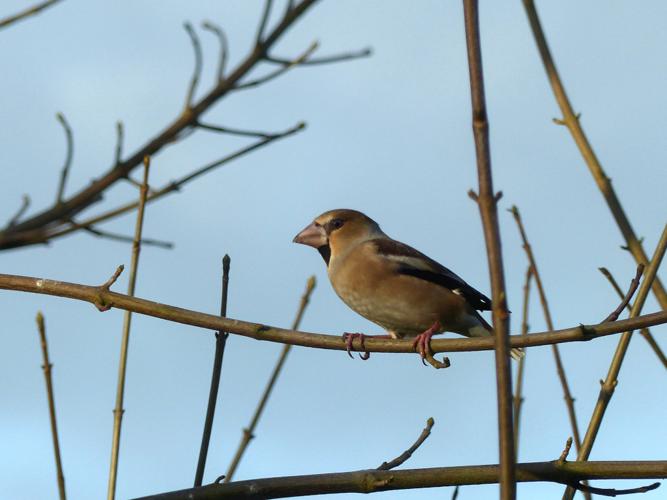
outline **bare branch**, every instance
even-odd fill
[[[557,461],[558,465],[562,465],[566,462],[567,456],[568,456],[573,442],[573,438],[569,437],[566,442],[565,446],[560,456]]]
[[[99,229],[93,226],[85,226],[72,221],[72,225],[79,229],[81,229],[95,236],[112,240],[128,243],[133,243],[134,238],[132,237]],[[139,241],[143,245],[154,246],[166,249],[172,249],[175,245],[171,242],[147,238],[143,238]]]
[[[323,334],[291,330],[245,321],[225,318],[109,291],[103,286],[91,286],[47,279],[23,276],[0,274],[0,289],[51,295],[89,302],[97,307],[104,306],[106,311],[112,307],[209,330],[221,330],[259,340],[324,349],[347,351],[347,345],[340,334]],[[667,309],[628,319],[594,325],[580,325],[560,330],[511,336],[510,347],[522,348],[571,342],[584,342],[630,330],[667,323]],[[431,349],[434,353],[443,352],[467,352],[493,350],[495,343],[492,337],[474,338],[448,338],[431,340]],[[365,341],[366,352],[414,353],[413,341],[409,339],[387,339],[368,336]]]
[[[115,152],[114,161],[114,165],[119,165],[122,161],[122,157],[124,137],[124,126],[122,121],[118,121],[116,124],[116,134],[117,138]]]
[[[628,291],[625,296],[621,294],[622,298],[622,301],[617,308],[604,319],[603,322],[610,321],[616,321],[620,315],[624,308],[628,307],[631,299],[638,287],[640,282],[641,276],[644,270],[644,264],[638,264],[635,277],[631,281]]]
[[[119,276],[120,276],[124,269],[124,265],[119,265],[115,271],[109,279],[103,284],[99,286],[100,289],[107,292],[110,291],[110,287],[116,282]]]
[[[523,396],[523,384],[525,364],[525,360],[526,356],[522,356],[518,361],[517,374],[515,383],[515,387],[513,399],[514,432],[515,447],[517,458],[519,454],[519,437],[520,419],[521,411],[524,399]],[[530,286],[533,276],[532,267],[529,265],[526,271],[523,292],[522,312],[521,335],[527,335],[529,330],[528,317],[529,308]]]
[[[46,0],[36,5],[18,13],[8,17],[0,20],[0,29],[5,28],[16,22],[36,14],[60,1],[61,0]]]
[[[61,175],[56,197],[56,205],[62,204],[66,184],[73,157],[73,147],[74,149],[72,131],[63,113],[57,113],[56,117],[63,127],[66,137],[67,149],[63,169],[62,167]]]
[[[492,292],[492,313],[495,344],[496,378],[500,467],[500,499],[511,500],[516,497],[515,473],[514,466],[516,460],[515,456],[513,432],[511,371],[509,363],[509,321],[500,236],[497,215],[497,198],[494,193],[491,168],[490,148],[488,131],[489,127],[486,109],[477,0],[463,0],[464,16],[472,105],[472,122],[476,153],[479,190],[477,201],[481,216],[487,253]]]
[[[261,16],[259,25],[256,36],[256,46],[259,47],[263,45],[263,35],[271,12],[273,0],[265,0],[263,12]]]
[[[185,22],[184,27],[190,38],[192,44],[195,57],[195,63],[191,80],[186,99],[185,106],[186,109],[191,109],[193,106],[193,101],[196,90],[202,71],[203,59],[200,41],[193,27],[189,22]]]
[[[117,389],[115,406],[113,412],[114,416],[109,478],[107,500],[115,500],[116,488],[122,418],[124,411],[123,404],[130,331],[132,312],[127,310],[124,315],[119,364]],[[147,155],[144,159],[144,175],[139,197],[139,204],[135,228],[135,234],[132,249],[130,272],[128,283],[128,296],[134,296],[136,282],[144,218],[144,211],[148,188],[148,179],[150,163],[150,159]]]
[[[602,488],[594,487],[581,483],[571,483],[570,486],[585,493],[590,493],[605,496],[614,497],[622,495],[627,495],[648,492],[658,488],[662,483],[656,482],[649,485],[635,488],[624,489]]]
[[[577,456],[577,461],[584,461],[588,459],[602,422],[604,415],[618,383],[618,376],[632,336],[632,330],[628,329],[620,338],[606,377],[601,383],[600,393],[588,425],[587,431]],[[643,307],[658,269],[667,249],[667,224],[666,224],[652,258],[647,268],[644,280],[639,289],[630,313],[630,319],[638,317]],[[562,498],[571,500],[574,494],[573,488],[569,487]]]
[[[8,222],[8,227],[11,227],[17,224],[20,219],[28,209],[30,205],[30,197],[26,194],[22,194],[22,202],[19,208],[15,214]]]
[[[641,242],[637,237],[625,212],[616,194],[610,179],[603,169],[581,125],[578,114],[574,112],[552,56],[538,15],[533,0],[523,0],[524,7],[550,84],[556,100],[563,114],[563,120],[579,149],[581,154],[606,202],[626,242],[628,249],[632,254],[638,264],[648,264],[648,259]],[[656,278],[653,285],[653,291],[662,308],[667,310],[667,293],[660,280]]]
[[[215,483],[198,488],[153,495],[135,500],[189,500],[281,498],[322,494],[347,493],[369,493],[394,490],[476,484],[498,484],[499,465],[450,467],[380,471],[371,469],[351,472],[265,478],[221,484]],[[516,476],[518,482],[550,482],[569,484],[586,479],[596,480],[605,479],[658,479],[667,476],[667,461],[639,462],[570,462],[560,465],[556,461],[521,463],[516,465]]]
[[[365,48],[358,51],[344,53],[328,56],[324,56],[317,58],[310,58],[300,62],[298,64],[302,66],[311,65],[319,65],[328,64],[346,61],[368,57],[372,55],[372,48]],[[294,65],[293,61],[286,58],[282,58],[268,55],[265,58],[266,61],[285,66]]]
[[[242,439],[232,460],[223,481],[227,483],[231,481],[240,462],[250,442],[255,436],[254,432],[274,387],[282,370],[288,355],[291,349],[291,345],[284,345],[268,382],[256,408],[250,423],[242,432]],[[315,276],[311,276],[307,281],[306,288],[300,300],[298,311],[292,325],[293,330],[298,329],[304,313],[316,284]]]
[[[209,21],[205,21],[201,24],[202,28],[211,32],[219,39],[220,47],[220,57],[217,72],[217,81],[220,82],[224,80],[224,73],[228,56],[228,43],[227,38],[223,30],[215,24]]]
[[[263,76],[253,80],[236,85],[232,90],[239,90],[246,89],[258,86],[268,82],[282,75],[291,69],[302,64],[319,46],[318,42],[314,41],[302,54],[277,70],[270,72]]]
[[[430,435],[435,420],[432,417],[427,420],[426,426],[416,441],[405,451],[399,456],[388,462],[383,462],[376,470],[391,470],[401,465],[409,459],[412,455],[423,443]]]
[[[206,130],[234,135],[250,137],[257,137],[266,139],[268,138],[275,137],[276,134],[272,134],[267,132],[256,131],[252,131],[220,126],[197,122],[196,127]]]
[[[517,224],[527,258],[533,272],[546,323],[549,330],[554,330],[554,327],[546,295],[534,255],[526,234],[518,208],[515,205],[510,210]],[[574,405],[574,399],[571,393],[569,385],[558,347],[554,344],[552,348],[558,376],[563,390],[564,398],[575,443],[577,450],[581,447],[581,443],[577,420]]]
[[[222,365],[226,342],[229,334],[223,331],[219,331],[215,333],[216,341],[216,345],[207,408],[198,461],[194,483],[195,487],[202,485],[213,422],[216,406],[221,375]],[[231,259],[226,253],[222,260],[223,273],[222,274],[222,288],[220,312],[220,317],[225,317],[227,313],[227,305],[230,265]]]
[[[66,500],[65,483],[58,435],[54,393],[51,372],[53,366],[49,359],[48,346],[46,337],[44,317],[42,313],[38,312],[36,318],[39,333],[43,359],[43,363],[42,368],[44,373],[46,385],[50,420],[56,465],[58,488],[60,500]]]

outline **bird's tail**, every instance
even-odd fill
[[[471,337],[483,337],[492,336],[494,331],[491,325],[480,315],[475,311],[475,315],[477,320],[479,324],[469,327],[467,335]],[[517,348],[510,348],[510,355],[513,359],[517,361],[525,356],[525,352],[521,349]]]

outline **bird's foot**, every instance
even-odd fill
[[[420,355],[422,362],[425,366],[427,362],[437,369],[450,367],[449,359],[445,357],[442,362],[434,358],[430,345],[430,341],[433,335],[440,332],[442,329],[440,322],[436,320],[433,325],[422,333],[416,336],[413,342],[413,347]]]
[[[359,338],[359,344],[361,349],[360,358],[363,360],[368,360],[370,357],[370,353],[366,350],[365,345],[365,339],[366,335],[359,333],[351,333],[345,332],[342,337],[345,342],[348,355],[353,358],[352,352],[353,348],[353,342],[355,338]]]

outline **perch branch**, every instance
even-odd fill
[[[89,302],[102,311],[116,308],[165,320],[198,327],[207,330],[222,330],[254,339],[308,347],[346,351],[346,344],[340,334],[323,334],[284,329],[267,325],[217,316],[113,292],[108,289],[109,283],[102,286],[90,286],[34,277],[0,274],[0,289],[51,295]],[[510,347],[522,348],[568,342],[590,341],[598,338],[623,332],[667,323],[667,309],[657,312],[619,321],[594,325],[580,325],[560,330],[511,336]],[[465,352],[493,350],[496,341],[491,337],[480,338],[448,338],[431,340],[432,352]],[[365,340],[366,351],[381,353],[414,353],[412,339],[384,339],[370,337]]]
[[[548,330],[554,330],[554,327],[548,303],[540,275],[532,249],[526,234],[518,208],[515,205],[510,210],[516,222],[527,258],[533,272],[545,320]],[[575,410],[574,405],[574,399],[571,393],[567,378],[558,347],[557,345],[552,345],[552,350],[556,366],[558,376],[562,389],[572,431],[575,445],[577,450],[581,447],[581,442]]]
[[[7,27],[12,24],[16,22],[36,14],[62,0],[47,0],[42,2],[20,12],[16,14],[12,15],[0,20],[0,29]]]
[[[227,471],[224,480],[227,483],[231,481],[240,462],[250,442],[255,436],[254,432],[265,407],[284,365],[291,348],[291,344],[284,345],[271,375],[263,393],[259,401],[249,425],[243,429],[241,441]],[[316,284],[315,276],[311,276],[307,281],[306,288],[301,298],[298,310],[295,318],[292,324],[292,330],[298,329],[304,313]]]
[[[514,432],[515,452],[518,458],[518,454],[520,419],[521,411],[524,399],[523,396],[523,384],[525,364],[525,355],[518,360],[517,374],[516,377],[514,394],[513,398]],[[526,271],[523,289],[522,314],[521,335],[527,335],[529,330],[528,318],[529,308],[530,286],[533,275],[532,267],[529,265]]]
[[[56,205],[62,204],[63,200],[64,192],[67,180],[72,163],[74,146],[73,143],[73,136],[72,131],[63,113],[57,113],[56,118],[62,126],[64,130],[66,138],[66,155],[63,168],[62,169],[56,197]]]
[[[662,350],[655,340],[653,336],[648,328],[644,328],[639,331],[643,337],[649,344],[665,368],[667,368],[667,358]],[[599,268],[599,269],[603,275],[607,278],[620,297],[623,297],[623,292],[610,271],[603,267]],[[626,307],[630,312],[631,308],[627,303]]]
[[[110,465],[107,499],[114,500],[116,491],[118,464],[122,418],[124,411],[123,405],[129,340],[132,312],[127,310],[124,315],[119,364],[117,390],[115,407],[113,411],[114,416]],[[132,249],[130,272],[128,283],[128,296],[134,296],[143,227],[145,203],[148,189],[148,178],[150,163],[149,157],[144,157],[144,175],[139,197],[139,203],[135,228],[135,234]]]
[[[183,500],[260,499],[281,498],[321,494],[346,493],[369,493],[394,490],[476,484],[498,484],[499,465],[467,466],[381,471],[371,469],[350,472],[267,478],[220,484],[212,484],[199,488],[176,491],[144,497],[136,500]],[[611,479],[656,479],[667,477],[667,461],[621,462],[568,462],[561,465],[554,461],[516,464],[516,477],[518,482],[552,482],[566,484],[588,479],[592,480]]]
[[[216,339],[213,368],[210,386],[209,395],[202,439],[194,483],[195,487],[202,485],[203,478],[216,406],[221,375],[222,365],[226,343],[229,334],[223,331],[217,331],[215,335]],[[226,317],[227,313],[227,304],[230,266],[231,258],[226,254],[222,260],[223,269],[222,278],[222,291],[220,311],[220,317]]]
[[[495,342],[496,380],[498,407],[498,420],[500,471],[500,499],[505,500],[515,499],[516,491],[514,466],[515,456],[513,432],[511,372],[509,362],[509,317],[503,267],[501,243],[497,215],[497,198],[493,189],[489,136],[489,127],[486,109],[477,0],[463,0],[464,9],[465,31],[470,81],[472,108],[472,122],[477,163],[479,189],[477,197],[485,238],[492,292],[492,313]]]
[[[42,368],[44,373],[47,391],[50,421],[54,451],[56,465],[58,489],[60,500],[66,500],[65,482],[62,464],[58,434],[53,386],[51,372],[53,366],[49,359],[48,346],[46,337],[44,317],[42,313],[38,312],[36,318],[43,359],[43,363]]]
[[[603,169],[581,125],[578,115],[574,112],[552,56],[533,0],[523,0],[524,6],[535,41],[552,90],[563,115],[563,123],[568,129],[605,200],[626,242],[626,245],[638,264],[648,264],[648,259],[641,242],[636,236],[631,224],[614,190],[610,179]],[[659,303],[663,309],[667,309],[667,292],[657,277],[653,284],[653,291]]]
[[[416,441],[405,451],[399,456],[388,462],[384,462],[375,470],[383,470],[385,471],[393,469],[401,465],[409,459],[412,455],[424,442],[430,435],[435,420],[432,417],[427,420],[426,426]]]
[[[588,459],[602,422],[604,415],[618,383],[618,376],[632,336],[632,330],[627,330],[620,338],[606,377],[601,383],[600,393],[591,417],[582,445],[577,454],[577,461],[584,461]],[[647,268],[644,280],[639,289],[630,313],[630,319],[638,317],[645,302],[658,269],[667,249],[667,225],[665,225],[662,234],[652,258]],[[563,499],[571,499],[574,494],[573,488],[568,488],[565,492]]]

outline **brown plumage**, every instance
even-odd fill
[[[423,334],[428,338],[420,339],[420,351],[429,350],[428,343],[432,334],[449,331],[472,337],[492,335],[492,328],[477,311],[491,310],[491,300],[469,285],[455,273],[413,248],[388,237],[372,219],[358,211],[346,209],[326,211],[295,237],[293,241],[317,248],[327,264],[328,275],[335,291],[347,305],[361,315],[384,328],[392,338],[419,337]],[[512,357],[516,358],[522,355],[520,350],[512,350]]]

